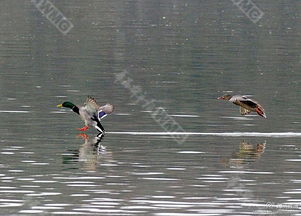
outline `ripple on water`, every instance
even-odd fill
[[[179,171],[183,171],[187,169],[183,167],[170,167],[165,169],[170,170]]]
[[[141,179],[147,180],[158,181],[177,181],[180,179],[172,178],[162,178],[164,177],[160,178],[159,177],[157,178],[156,178],[152,177],[154,178],[148,177],[142,177]]]
[[[16,177],[11,177],[7,176],[5,177],[1,177],[2,180],[10,180],[15,178]]]
[[[301,183],[301,180],[297,179],[293,179],[289,181],[292,181],[290,182],[297,183]]]
[[[17,187],[9,186],[0,186],[0,189],[15,189]]]
[[[115,115],[122,116],[130,116],[132,114],[128,113],[115,113]]]
[[[105,209],[99,208],[87,207],[89,208],[76,208],[72,210],[77,211],[85,211],[93,213],[108,213],[113,214],[118,213],[116,214],[129,213],[146,213],[146,211],[135,211],[127,212],[123,210],[119,209],[115,209],[109,208]]]
[[[23,160],[20,162],[25,163],[35,163],[37,161],[29,160]]]
[[[23,206],[23,201],[22,203],[18,203],[6,202],[1,202],[0,200],[0,208],[7,208],[16,207]]]
[[[156,209],[160,209],[159,207],[151,206],[144,205],[134,206],[129,205],[127,206],[122,206],[121,209],[129,210],[138,209],[149,210]]]
[[[64,180],[83,180],[88,179],[86,180],[90,179],[92,180],[95,179],[103,179],[106,177],[94,176],[70,176],[72,177],[68,176],[54,176],[53,179]]]
[[[158,196],[151,196],[152,198],[159,199],[172,199],[176,197],[174,196],[166,196],[160,195],[162,196],[156,195]]]
[[[8,170],[8,172],[19,173],[24,172],[24,170]]]
[[[301,189],[293,189],[288,191],[282,192],[285,194],[301,194]]]
[[[37,185],[22,185],[19,187],[30,188],[38,188],[42,186]]]
[[[215,209],[197,209],[192,211],[196,211],[198,213],[176,213],[172,212],[168,213],[156,213],[153,215],[160,216],[219,216],[227,213],[231,213],[234,211],[232,210],[228,209],[223,210]]]
[[[176,153],[185,154],[203,154],[206,152],[192,151],[180,151]]]
[[[22,110],[21,111],[13,110],[0,110],[0,113],[30,113],[30,111],[26,111]]]
[[[225,182],[230,178],[225,177],[221,175],[216,175],[204,174],[206,175],[202,175],[202,177],[195,178],[198,180],[201,180],[202,183],[214,183]]]
[[[97,197],[92,199],[87,200],[83,200],[83,201],[88,202],[100,201],[109,202],[115,202],[113,203],[118,202],[124,201],[122,200],[124,199],[112,198],[101,198]]]
[[[70,182],[65,182],[63,183],[72,184],[91,184],[95,182],[89,181],[68,181]]]
[[[19,213],[33,214],[37,214],[44,213],[44,211],[40,210],[20,210]]]
[[[248,121],[253,120],[252,118],[248,117],[222,117],[220,118],[224,118],[238,120]],[[255,116],[253,115],[248,115],[251,116]]]
[[[33,193],[36,191],[28,190],[0,190],[0,193],[12,193],[10,194],[18,193],[22,193],[26,194],[29,193],[27,194]]]
[[[44,205],[46,206],[50,206],[51,208],[51,206],[56,207],[65,207],[70,206],[73,204],[61,203],[48,203]]]
[[[34,209],[47,210],[59,210],[64,209],[64,207],[52,206],[33,206],[30,208]]]
[[[184,200],[205,200],[210,199],[210,197],[183,197]]]
[[[195,179],[202,180],[228,180],[228,178],[222,177],[200,177]]]
[[[96,187],[100,185],[92,184],[67,184],[67,186],[72,187]]]
[[[60,195],[63,193],[57,192],[43,192],[39,193],[35,193],[27,194],[27,196],[53,196]]]
[[[49,165],[49,163],[41,162],[35,162],[30,164],[34,165],[41,166]]]
[[[178,209],[183,208],[202,207],[211,207],[216,208],[216,207],[224,205],[224,203],[222,202],[209,202],[211,203],[205,202],[196,203],[194,202],[185,202],[181,201],[165,200],[151,200],[142,199],[138,200],[132,200],[129,202],[134,203],[141,204],[143,205],[148,204],[148,206],[160,207],[160,209]]]
[[[74,197],[86,197],[91,195],[88,194],[72,194],[69,196]]]
[[[160,216],[210,216],[221,215],[219,214],[202,214],[196,213],[198,214],[192,213],[175,213],[172,212],[168,213],[156,213],[153,215]]]
[[[117,206],[121,205],[120,202],[116,202],[108,201],[105,202],[105,201],[100,202],[100,201],[96,202],[91,202],[92,205],[97,205],[101,206],[105,205],[110,206]]]
[[[208,136],[229,137],[243,137],[241,136],[248,137],[271,137],[278,138],[297,137],[301,137],[301,133],[293,132],[273,132],[269,133],[255,132],[225,132],[215,133],[195,132],[144,132],[138,131],[140,132],[134,131],[126,131],[128,132],[122,131],[123,132],[118,131],[112,132],[114,131],[106,133],[110,134],[129,135],[148,135],[157,136],[178,135],[185,135],[204,136]]]
[[[15,146],[10,146],[12,147],[2,148],[3,151],[17,151],[25,147]]]
[[[69,112],[66,111],[50,111],[50,113],[55,114],[64,114]]]
[[[169,116],[177,117],[190,118],[197,118],[201,116],[195,115],[189,115],[179,114],[177,115],[171,115]]]
[[[144,176],[153,175],[161,175],[165,173],[162,172],[129,172],[130,174],[140,176],[140,175]]]
[[[56,212],[52,212],[52,214],[57,215],[96,215],[93,213],[84,212],[76,211],[64,211],[58,212],[60,211],[54,211]]]
[[[230,170],[226,171],[219,171],[219,173],[226,173],[231,174],[235,173],[242,174],[257,174],[270,175],[275,173],[273,172],[259,172],[253,171],[255,172],[251,171],[235,170]]]
[[[15,180],[24,181],[32,181],[36,179],[34,178],[27,178],[21,177],[23,178],[18,178]]]
[[[58,181],[50,180],[35,180],[31,182],[36,183],[54,183]]]
[[[301,159],[287,159],[284,161],[293,162],[301,162]]]
[[[16,153],[12,152],[0,152],[1,154],[6,155],[12,155]]]
[[[34,152],[20,152],[23,154],[34,154]]]

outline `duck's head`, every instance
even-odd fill
[[[233,97],[232,96],[228,94],[217,98],[219,100],[229,100]]]
[[[57,107],[59,108],[64,107],[72,109],[72,108],[76,106],[71,102],[66,101],[66,102],[61,103],[63,104],[58,104]]]

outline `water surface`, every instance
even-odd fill
[[[299,141],[301,136],[299,111],[300,103],[300,27],[299,2],[291,0],[285,2],[275,1],[254,2],[264,13],[263,18],[255,24],[230,1],[205,0],[197,1],[93,1],[52,1],[54,5],[73,23],[74,28],[65,36],[29,1],[6,0],[1,2],[0,25],[0,93],[1,97],[0,118],[0,155],[0,215],[172,215],[300,215],[301,151]],[[75,129],[84,126],[79,118],[69,110],[56,108],[57,104],[67,100],[79,105],[83,103],[87,95],[94,96],[100,104],[110,102],[116,106],[115,113],[104,119],[103,124],[108,133],[100,140],[95,138],[97,132],[92,128],[84,135]],[[151,113],[138,103],[129,90],[116,80],[116,74],[126,70],[133,86],[140,86],[146,99],[156,101],[156,105],[163,108],[184,130],[179,135],[187,135],[186,141],[180,144],[174,139],[174,134],[164,130],[152,117]],[[237,106],[215,99],[225,93],[253,95],[266,109],[268,120],[255,115],[240,116]]]

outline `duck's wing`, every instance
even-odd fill
[[[112,113],[114,109],[114,106],[110,104],[106,104],[102,106],[99,106],[94,98],[88,96],[85,103],[85,108],[93,117],[97,116],[99,120]]]
[[[266,118],[266,116],[264,108],[256,101],[245,96],[242,96],[238,102],[239,105],[245,109],[249,108],[252,112],[253,111],[257,112],[257,114],[265,118]]]
[[[114,110],[114,106],[110,104],[106,104],[103,106],[99,107],[98,112],[98,118],[101,119],[108,115],[109,114],[111,114]]]
[[[258,102],[254,101],[256,100],[251,99],[246,96],[238,96],[240,97],[236,97],[234,103],[238,105],[245,107],[243,108],[249,107],[254,109],[259,105]]]
[[[250,113],[252,111],[247,109],[246,109],[240,106],[240,114],[242,115],[246,115]]]
[[[87,109],[85,110],[91,114],[96,113],[97,113],[97,112],[99,109],[99,105],[97,104],[95,99],[89,96],[88,96],[85,103],[84,104],[84,108]]]

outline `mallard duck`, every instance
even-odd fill
[[[104,106],[100,106],[97,104],[95,99],[89,96],[88,96],[85,103],[84,102],[84,106],[79,107],[75,105],[71,102],[67,101],[61,104],[57,105],[58,108],[64,107],[72,109],[73,111],[74,112],[80,115],[81,119],[85,122],[85,126],[82,128],[78,128],[78,130],[83,131],[84,131],[88,130],[90,126],[96,128],[102,135],[105,131],[105,130],[102,125],[101,126],[100,120],[106,116],[112,113],[114,109],[113,105],[109,104],[105,104]]]
[[[250,113],[251,112],[255,112],[259,115],[265,118],[267,118],[264,110],[262,106],[257,102],[251,99],[246,96],[236,95],[233,96],[229,95],[225,95],[220,97],[219,97],[216,99],[223,100],[227,100],[235,104],[236,105],[240,106],[240,111],[241,115],[245,115]]]

